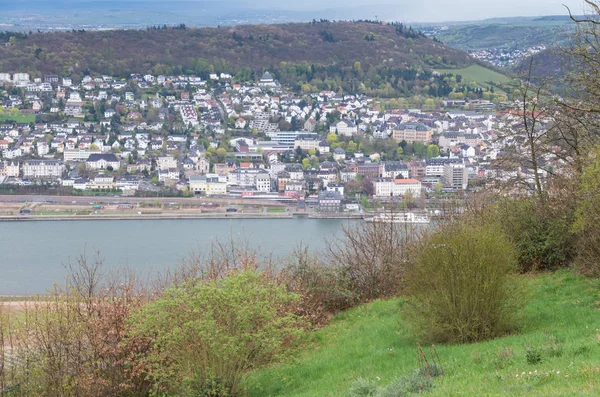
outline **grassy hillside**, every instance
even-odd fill
[[[0,114],[0,122],[4,122],[8,120],[14,121],[18,123],[28,123],[35,122],[36,117],[35,114],[25,114],[19,113],[15,115],[13,115],[7,112],[5,113]]]
[[[487,68],[483,66],[479,65],[472,65],[468,67],[460,69],[435,69],[440,73],[444,74],[447,73],[451,73],[457,75],[461,75],[466,81],[473,82],[482,83],[489,82],[502,83],[506,83],[511,80],[509,77],[503,74]]]
[[[463,52],[440,44],[404,27],[375,23],[343,22],[323,22],[274,25],[253,25],[230,27],[191,29],[118,30],[108,31],[56,33],[34,33],[23,39],[15,40],[12,45],[0,47],[0,70],[7,72],[13,71],[28,71],[35,74],[46,73],[91,72],[123,76],[130,73],[205,72],[211,70],[232,72],[244,67],[259,70],[278,68],[282,62],[313,64],[319,66],[351,67],[358,60],[365,71],[372,67],[404,68],[414,66],[465,67],[475,62]]]
[[[552,275],[524,276],[520,279],[530,293],[527,306],[522,310],[523,326],[518,334],[483,343],[455,346],[436,346],[446,375],[438,379],[431,395],[502,396],[506,395],[549,396],[597,395],[600,367],[600,313],[598,305],[598,284],[567,271],[562,271]],[[416,344],[402,320],[403,300],[374,302],[337,316],[330,325],[314,334],[309,351],[283,364],[254,373],[245,381],[249,396],[344,396],[353,381],[358,378],[380,379],[382,385],[388,384],[396,377],[410,373],[417,367]]]

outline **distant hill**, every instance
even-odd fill
[[[564,23],[555,24],[555,19],[540,19],[536,21],[544,21],[549,23],[537,23],[532,21],[527,23],[511,24],[494,23],[461,25],[451,26],[447,29],[436,33],[436,38],[450,46],[467,51],[490,49],[502,49],[509,50],[524,49],[540,45],[551,46],[566,41],[573,30],[573,25],[564,20],[559,20]]]
[[[556,47],[552,47],[534,55],[531,76],[532,81],[536,82],[544,80],[547,81],[552,81],[554,88],[559,91],[563,88],[560,83],[560,80],[565,74],[568,63],[568,61],[564,54]],[[528,75],[531,57],[525,59],[513,67],[514,74],[526,77]]]
[[[216,28],[182,29],[121,30],[55,33],[34,33],[10,46],[0,48],[0,71],[24,71],[44,73],[67,73],[70,69],[81,72],[85,71],[123,76],[135,72],[160,72],[168,68],[195,71],[198,59],[206,60],[218,69],[236,69],[247,67],[258,70],[269,68],[282,62],[349,66],[358,60],[364,68],[386,66],[400,68],[413,66],[430,67],[465,67],[475,62],[463,52],[435,42],[407,28],[373,23],[335,22],[274,25],[254,25]]]
[[[104,74],[125,77],[132,73],[174,74],[191,73],[207,77],[210,72],[224,72],[234,74],[239,81],[255,79],[267,69],[284,83],[296,84],[311,83],[330,89],[342,87],[348,90],[358,89],[363,84],[365,90],[380,90],[372,93],[390,96],[412,93],[415,84],[419,84],[438,95],[447,92],[447,86],[441,91],[427,82],[431,75],[419,76],[420,71],[430,71],[434,69],[459,69],[478,63],[464,52],[439,43],[406,26],[371,22],[316,22],[309,23],[270,25],[255,25],[193,29],[180,26],[173,28],[154,28],[142,30],[78,31],[62,33],[33,33],[25,37],[8,38],[10,45],[0,47],[0,72],[28,72],[35,76],[51,73],[62,74]]]

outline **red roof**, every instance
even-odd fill
[[[403,184],[416,183],[420,183],[420,181],[416,179],[395,179],[394,182],[397,183]]]

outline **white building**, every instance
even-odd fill
[[[60,178],[64,170],[64,165],[60,161],[54,160],[28,160],[23,163],[23,177],[29,179],[44,178]]]
[[[358,134],[358,128],[353,122],[342,120],[337,123],[331,126],[330,127],[330,132],[336,133],[343,136],[352,136]]]
[[[17,83],[18,82],[29,82],[30,80],[30,75],[27,73],[15,73],[13,76],[13,82]]]
[[[421,182],[415,179],[403,179],[381,178],[373,182],[375,190],[374,196],[379,198],[390,197],[404,197],[408,192],[415,198],[420,197],[422,187]]]

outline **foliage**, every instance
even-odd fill
[[[577,268],[585,274],[596,276],[600,275],[600,211],[599,207],[600,201],[600,148],[597,148],[593,154],[593,159],[584,169],[581,177],[580,188],[580,200],[578,200],[576,214],[576,221],[573,226],[573,230],[577,233],[576,252],[577,252],[576,261]]]
[[[462,52],[435,42],[407,27],[363,22],[323,22],[316,24],[248,25],[229,28],[123,30],[50,33],[34,33],[8,47],[0,46],[0,69],[10,71],[16,70],[28,72],[36,78],[48,73],[83,75],[98,74],[129,77],[131,73],[147,73],[168,75],[195,74],[207,79],[210,73],[230,73],[239,81],[255,81],[268,69],[280,82],[301,90],[316,92],[323,90],[362,92],[373,96],[396,97],[424,91],[429,95],[439,97],[453,89],[444,82],[444,76],[432,74],[431,67],[459,68],[468,66],[476,62]],[[364,41],[365,36],[378,38],[358,47],[357,42]],[[360,68],[354,68],[356,60],[360,60]]]
[[[126,320],[133,310],[140,307],[144,301],[144,292],[138,289],[133,278],[124,277],[117,282],[103,275],[101,271],[102,259],[97,255],[89,262],[84,252],[78,259],[78,264],[66,266],[71,274],[64,287],[57,286],[46,295],[32,299],[19,314],[23,321],[17,321],[10,347],[6,351],[11,355],[10,378],[12,385],[18,385],[21,395],[58,396],[80,396],[145,395],[149,390],[149,385],[131,363],[133,356],[149,348],[144,342],[136,338],[125,340],[130,328]],[[4,360],[0,367],[4,367]]]
[[[247,372],[261,365],[269,364],[283,355],[301,333],[302,321],[290,312],[290,305],[298,299],[297,295],[287,292],[281,287],[265,279],[258,273],[248,270],[217,280],[209,281],[195,280],[166,290],[162,297],[147,305],[130,319],[130,324],[135,327],[132,335],[149,338],[154,348],[147,357],[149,376],[154,382],[155,390],[185,395],[198,392],[218,380],[218,386],[234,396],[240,393],[240,381]]]
[[[557,200],[550,197],[545,201],[539,201],[532,198],[505,199],[499,201],[494,208],[488,208],[486,216],[493,218],[489,221],[495,223],[509,238],[515,246],[517,263],[519,272],[526,272],[542,270],[554,270],[561,267],[569,266],[574,255],[574,247],[575,241],[572,229],[574,218],[574,205],[576,201],[573,196],[564,200]]]
[[[342,276],[348,283],[347,289],[355,294],[359,302],[365,302],[375,299],[396,296],[402,289],[409,262],[411,245],[424,231],[408,224],[402,224],[391,222],[364,222],[357,224],[342,225],[342,236],[329,242],[327,250],[327,260]]]
[[[419,243],[414,260],[407,277],[407,290],[411,298],[409,317],[417,334],[424,340],[449,343],[468,343],[493,338],[511,330],[514,322],[515,297],[510,276],[514,269],[514,249],[507,237],[490,226],[467,222],[459,223],[452,222],[444,226]]]
[[[289,290],[299,295],[300,299],[297,305],[296,312],[316,325],[322,325],[328,322],[332,316],[357,304],[359,300],[357,294],[351,290],[349,281],[339,269],[324,264],[311,254],[306,246],[299,246],[288,260],[279,277]]]

